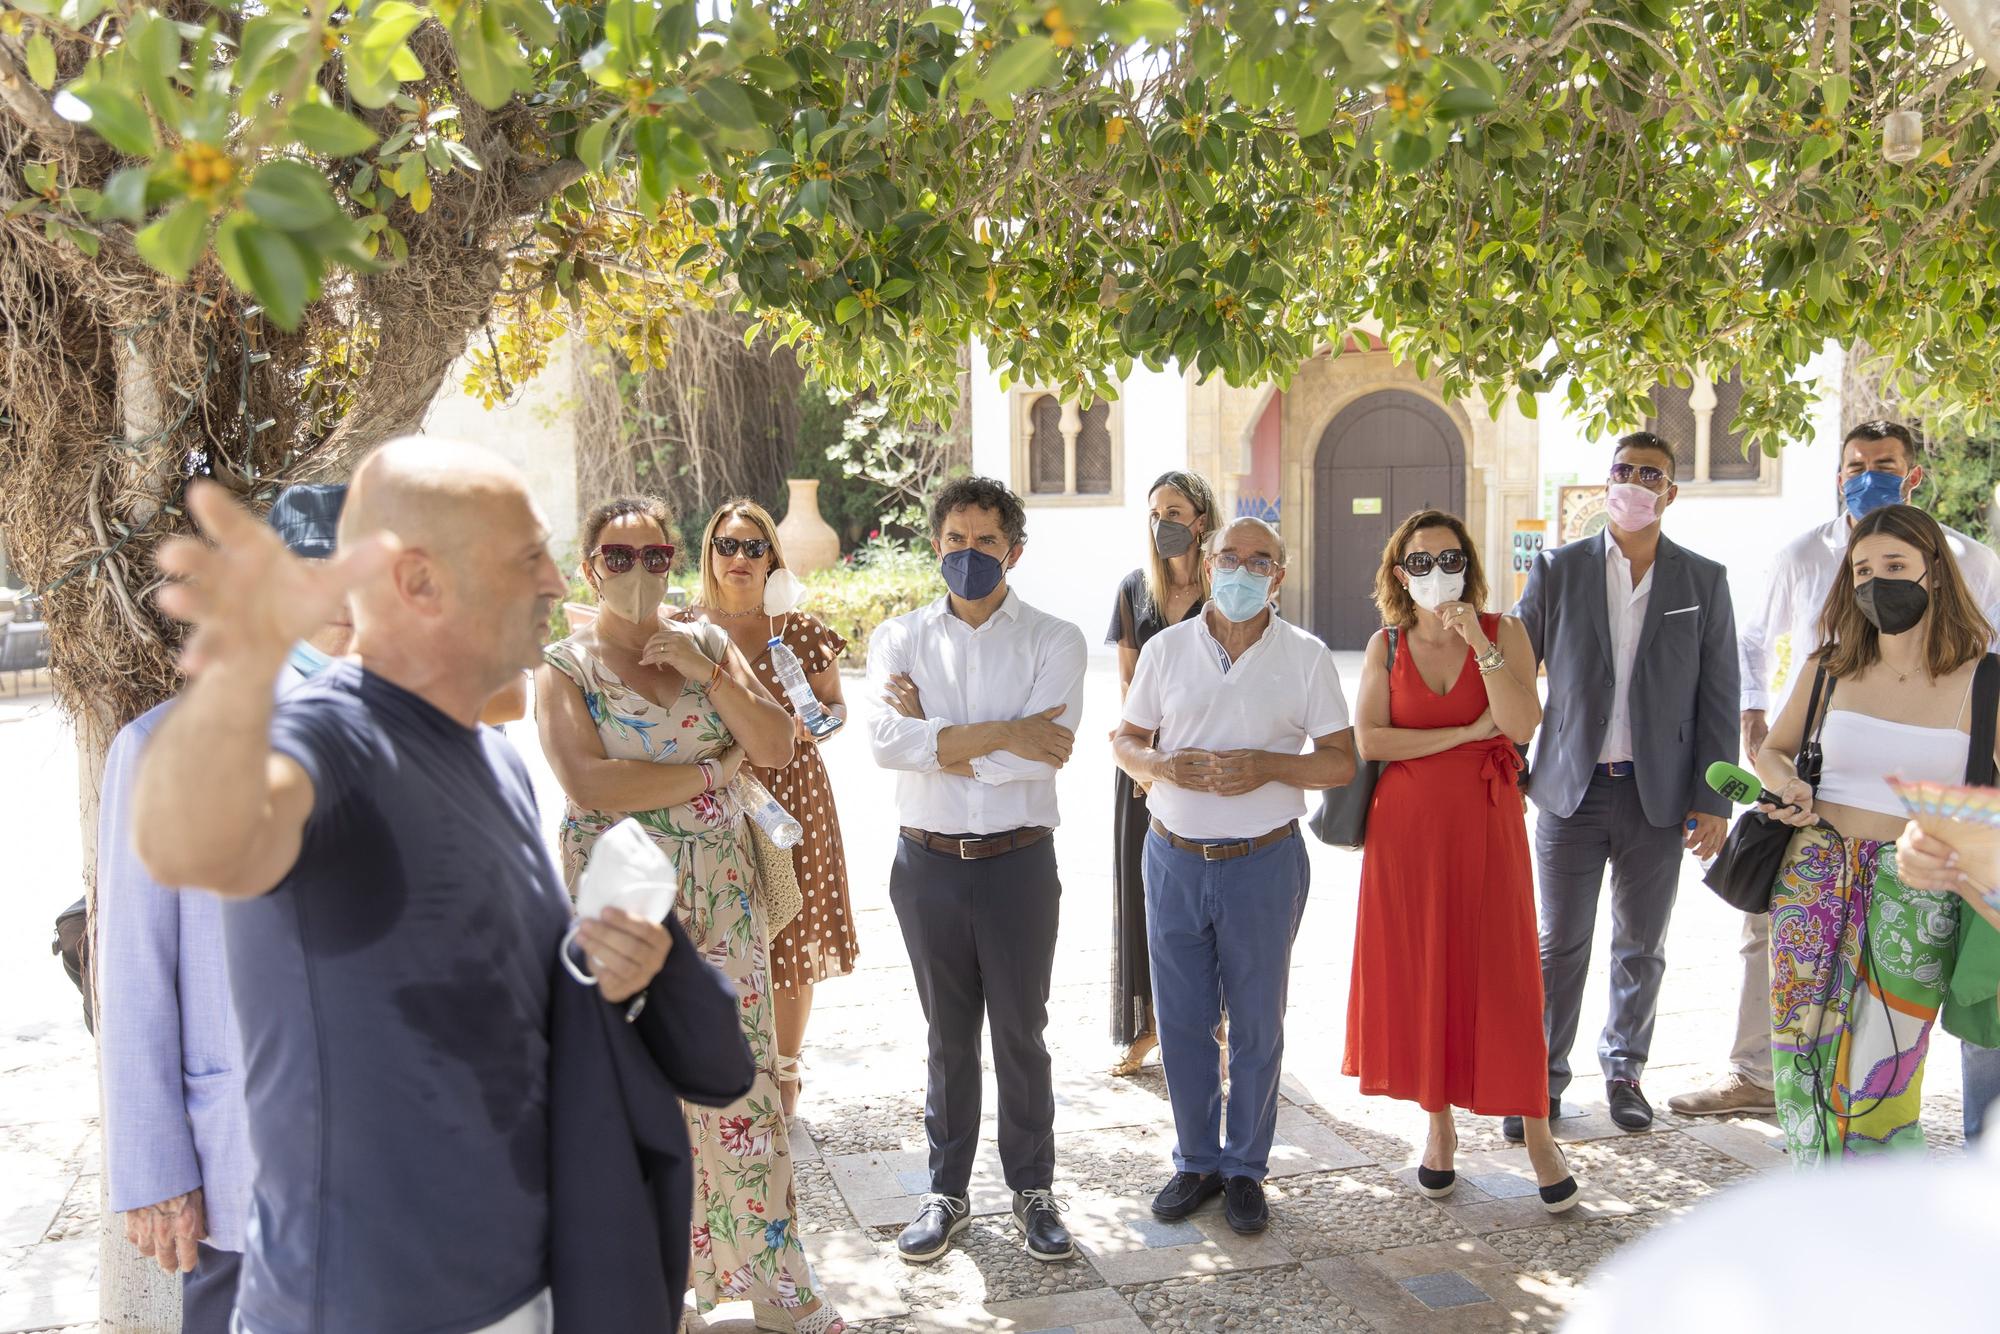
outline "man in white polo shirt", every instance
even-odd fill
[[[1208,556],[1212,594],[1204,614],[1159,632],[1142,651],[1113,744],[1118,764],[1136,781],[1151,785],[1144,874],[1157,1029],[1176,1126],[1175,1175],[1152,1203],[1159,1218],[1182,1219],[1218,1193],[1226,1193],[1226,1221],[1239,1233],[1260,1232],[1269,1221],[1262,1186],[1275,1129],[1291,948],[1305,905],[1310,873],[1297,819],[1305,813],[1305,791],[1345,785],[1356,771],[1351,725],[1332,657],[1318,638],[1278,618],[1271,604],[1285,573],[1284,543],[1269,523],[1246,517],[1217,535]],[[1226,1134],[1216,1032],[1226,994],[1230,1022],[1229,1081]]]

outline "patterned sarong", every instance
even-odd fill
[[[1894,843],[1842,839],[1822,829],[1795,835],[1773,895],[1770,926],[1774,1076],[1779,1121],[1795,1166],[1803,1169],[1845,1156],[1924,1147],[1919,1118],[1923,1070],[1930,1032],[1948,987],[1955,955],[1959,902],[1953,894],[1911,889],[1896,876]]]

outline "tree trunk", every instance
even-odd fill
[[[108,1172],[100,1172],[100,1245],[99,1278],[100,1329],[141,1330],[157,1334],[177,1334],[180,1329],[180,1283],[139,1252],[125,1237],[121,1219],[109,1209]],[[78,706],[72,716],[78,754],[81,866],[89,907],[87,920],[95,948],[99,811],[103,776],[109,749],[122,721],[98,700]],[[161,426],[163,409],[156,376],[140,358],[125,349],[118,357],[120,410],[126,440],[144,439]],[[99,1034],[103,1031],[103,1009],[99,997],[92,997]],[[100,1142],[105,1117],[100,1059]],[[109,1161],[100,1143],[100,1160]],[[157,485],[146,489],[158,496]]]

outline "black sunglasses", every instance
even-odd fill
[[[1430,573],[1434,567],[1448,574],[1459,574],[1466,570],[1468,563],[1465,551],[1459,548],[1451,548],[1434,556],[1428,552],[1412,552],[1400,562],[1401,567],[1412,577],[1422,577]]]
[[[723,536],[718,536],[712,539],[712,544],[716,551],[725,557],[735,558],[739,551],[753,559],[760,559],[770,552],[773,544],[767,539],[740,539]]]
[[[608,574],[619,575],[630,571],[636,562],[641,563],[648,574],[659,575],[668,573],[676,548],[669,544],[653,544],[637,547],[627,544],[601,544],[592,554],[601,558]]]

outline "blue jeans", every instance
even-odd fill
[[[1215,862],[1173,846],[1152,830],[1145,843],[1144,876],[1156,1024],[1177,1134],[1176,1170],[1264,1179],[1277,1116],[1291,950],[1307,898],[1309,871],[1303,839],[1297,834],[1237,859]],[[1223,1138],[1223,1101],[1215,1036],[1226,998],[1230,1024],[1227,1135]]]
[[[1986,1115],[2000,1099],[2000,1049],[1979,1047],[1970,1042],[1962,1045],[1963,1111],[1964,1134],[1968,1142],[1977,1141],[1981,1136]]]

